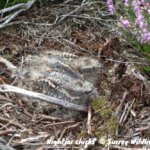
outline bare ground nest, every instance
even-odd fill
[[[133,138],[149,138],[149,115],[150,111],[149,72],[145,72],[142,68],[142,66],[149,66],[149,65],[143,54],[138,50],[134,49],[129,43],[122,38],[119,38],[112,33],[110,22],[117,21],[108,13],[105,1],[96,1],[92,0],[88,2],[75,1],[68,3],[50,3],[42,6],[38,3],[14,18],[13,22],[10,22],[7,28],[1,29],[0,52],[1,57],[0,64],[0,83],[1,91],[0,95],[1,105],[0,125],[1,129],[0,134],[2,147],[11,149],[10,147],[17,149],[45,149],[52,148],[54,146],[46,143],[47,139],[54,141],[66,139],[71,141],[80,140],[87,141],[91,138],[95,141],[93,145],[80,144],[78,145],[74,143],[68,146],[74,148],[81,147],[93,149],[100,149],[106,144],[108,138],[129,140]],[[88,112],[84,117],[78,116],[71,119],[66,119],[38,113],[36,111],[30,112],[28,106],[22,102],[20,95],[15,88],[12,93],[10,87],[18,80],[17,76],[12,78],[12,74],[5,61],[6,59],[18,68],[23,69],[25,58],[29,55],[38,55],[47,50],[56,50],[62,52],[67,52],[81,56],[88,57],[92,57],[102,63],[105,68],[101,72],[95,87],[98,92],[100,97],[98,99],[94,99],[88,106]],[[99,142],[100,138],[104,138],[106,141],[102,146]],[[57,147],[65,149],[65,146],[61,145],[57,145]],[[6,17],[4,12],[2,19]]]

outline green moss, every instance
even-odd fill
[[[107,106],[108,105],[107,102],[107,96],[101,96],[101,98],[99,99],[94,99],[92,105],[93,105],[93,109],[96,111],[102,108]]]
[[[98,135],[96,136],[100,135],[100,136],[104,135],[108,133],[107,130],[108,130],[108,126],[104,125],[101,125],[100,128],[99,126],[95,132],[95,135]]]
[[[109,118],[110,118],[110,117],[112,113],[112,112],[111,108],[106,108],[108,109],[104,109],[100,111],[100,113],[103,119],[105,120]]]
[[[94,133],[96,136],[97,138],[101,133],[101,131],[95,131]]]
[[[108,119],[108,117],[109,119],[112,113],[112,111],[108,103],[108,91],[103,91],[105,92],[105,96],[100,96],[102,97],[98,99],[94,99],[92,105],[93,105],[93,109],[96,111],[99,111],[100,113],[100,114],[104,120]]]
[[[80,138],[84,138],[86,133],[86,131],[84,129],[80,134]]]
[[[101,139],[102,136],[106,137],[106,140],[109,136],[109,138],[116,139],[117,137],[116,138],[116,133],[118,129],[119,120],[113,116],[109,119],[109,120],[99,127],[97,129],[94,133],[94,134],[96,137],[100,137]]]
[[[96,131],[94,132],[95,136],[99,137],[104,136],[108,137],[109,135],[109,137],[114,139],[116,138],[116,134],[118,129],[119,121],[117,117],[118,116],[114,116],[112,111],[108,103],[108,99],[110,95],[110,92],[106,90],[104,91],[105,95],[106,96],[102,96],[98,99],[95,99],[92,104],[93,104],[93,109],[96,111],[98,111],[103,120],[103,124],[99,127],[98,127]]]
[[[119,121],[116,117],[112,116],[109,121],[108,130],[109,134],[114,138],[116,134],[117,128],[118,130]]]

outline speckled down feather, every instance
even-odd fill
[[[90,57],[79,57],[73,54],[65,52],[62,53],[58,51],[48,51],[37,56],[28,55],[26,58],[25,65],[21,73],[21,82],[19,81],[21,87],[28,90],[45,94],[59,99],[63,101],[67,101],[78,105],[87,106],[89,101],[91,101],[94,97],[98,95],[97,91],[94,86],[98,78],[98,71],[102,68],[102,64],[97,60]],[[40,102],[39,100],[30,99],[25,97],[22,97],[23,100],[27,105],[30,110],[38,111],[40,113],[44,113],[49,114],[54,116],[58,116],[69,117],[76,116],[80,112],[75,113],[74,111],[65,110],[60,107],[44,102]]]

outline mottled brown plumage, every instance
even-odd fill
[[[77,57],[76,55],[65,52],[62,53],[58,51],[49,51],[43,53],[38,56],[34,56],[30,55],[26,57],[25,65],[22,70],[21,74],[22,78],[21,79],[22,87],[26,89],[31,91],[38,92],[66,101],[74,103],[83,106],[87,106],[88,102],[92,100],[96,96],[98,95],[97,91],[94,87],[96,80],[97,82],[99,70],[103,65],[97,60],[90,57]],[[31,106],[33,109],[41,113],[42,112],[47,113],[51,115],[57,116],[70,117],[77,115],[78,113],[62,109],[59,107],[49,104],[45,102],[39,103],[38,101],[35,106],[35,100],[29,99],[34,102],[34,107],[32,104]],[[28,107],[30,106],[28,103]]]

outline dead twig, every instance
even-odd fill
[[[14,134],[16,131],[17,130],[11,128],[9,129],[5,129],[7,130],[0,131],[0,136],[10,134],[10,133]]]
[[[30,97],[32,97],[38,99],[54,104],[59,105],[67,109],[75,110],[78,111],[87,112],[87,107],[82,106],[71,103],[65,101],[65,102],[56,98],[51,97],[46,95],[34,92],[33,92],[19,88],[14,86],[6,85],[0,85],[0,92],[10,92],[24,95]]]
[[[83,8],[84,7],[88,5],[88,6],[98,3],[102,3],[100,2],[86,2],[85,4],[84,0],[83,0],[80,6],[79,5],[76,9],[65,15],[60,16],[58,17],[63,17],[58,21],[60,22],[66,18],[67,17],[82,10]]]
[[[65,39],[62,39],[62,40],[71,45],[77,48],[78,49],[88,53],[92,55],[96,53],[93,53],[95,52],[89,51],[73,43],[72,42]]]
[[[0,117],[0,120],[7,122],[10,124],[11,124],[22,129],[27,130],[27,129],[20,124],[18,123],[13,122],[7,119]]]
[[[145,126],[147,127],[135,128],[135,131],[144,131],[149,129],[150,127],[150,126]]]
[[[17,142],[19,143],[32,142],[33,142],[41,141],[41,139],[50,137],[50,134],[43,134],[45,135],[40,135],[32,137],[31,137],[24,139],[20,139],[22,140]]]
[[[1,14],[12,11],[17,9],[21,9],[19,10],[13,14],[8,16],[9,17],[4,17],[6,18],[2,20],[5,21],[5,22],[0,25],[0,29],[1,29],[7,26],[10,21],[11,21],[17,16],[21,13],[27,10],[34,4],[36,0],[32,0],[27,3],[23,3],[17,4],[13,6],[6,8],[5,8],[1,10],[0,9],[0,14]],[[1,23],[3,21],[1,20],[0,20]]]
[[[86,16],[72,15],[68,15],[70,17],[77,18],[90,19],[94,19],[100,21],[113,22],[118,22],[120,20],[106,20],[99,17],[94,17]],[[67,15],[61,15],[63,16],[61,17],[65,16]],[[112,27],[111,25],[110,27]],[[107,24],[107,26],[108,26],[108,25]]]
[[[70,123],[74,123],[74,121],[66,121],[64,122],[63,122],[54,123],[50,124],[44,126],[47,127],[53,126],[66,124]]]
[[[33,119],[31,120],[36,120],[34,119],[34,115],[30,113],[23,107],[19,108],[18,106],[17,110],[21,112],[28,116],[29,117]],[[22,102],[19,98],[19,103],[22,107],[23,106]],[[20,110],[18,110],[18,109],[19,109]]]
[[[124,102],[128,93],[129,92],[125,92],[123,95],[122,100],[121,98],[120,103],[115,112],[115,116],[119,116],[119,114]]]
[[[126,105],[125,103],[125,107],[122,115],[119,122],[121,124],[126,112],[128,107],[128,102]]]
[[[62,118],[49,116],[41,114],[39,115],[43,118],[40,119],[40,121],[44,119],[49,120],[62,121]]]
[[[0,96],[0,100],[8,101],[10,102],[12,101],[8,98],[1,95]]]
[[[106,58],[105,60],[111,61],[119,63],[130,64],[128,63],[133,64],[141,64],[143,63],[135,62],[125,62],[116,60],[108,59]]]
[[[125,122],[125,120],[126,120],[129,113],[135,101],[135,98],[134,98],[130,106],[129,107],[127,112],[124,118],[123,122]]]
[[[65,128],[62,133],[59,139],[60,140],[61,140],[65,132],[68,130],[76,128],[78,125],[79,127],[79,123],[72,125]]]
[[[16,113],[19,114],[19,113],[16,108],[12,103],[8,103],[4,104],[4,105],[0,107],[0,110],[4,108],[4,107],[11,106],[15,109]]]
[[[91,104],[89,102],[88,107],[88,117],[87,122],[88,134],[92,135],[91,122]]]
[[[6,67],[11,70],[16,69],[18,68],[4,58],[2,57],[0,57],[0,63],[6,64],[5,65]]]
[[[132,108],[130,111],[130,112],[132,115],[132,116],[136,117],[137,114],[136,113]]]
[[[34,120],[34,115],[33,115],[30,113],[24,108],[23,108],[22,112],[29,117],[33,119],[31,120]]]

